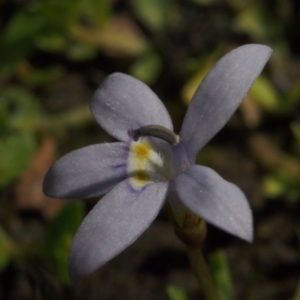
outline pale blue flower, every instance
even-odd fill
[[[134,135],[148,125],[159,125],[173,132],[173,126],[167,110],[155,94],[143,82],[124,74],[116,73],[107,77],[96,92],[90,103],[91,110],[98,123],[112,136],[121,142],[92,145],[72,152],[61,158],[51,167],[44,181],[44,190],[47,195],[60,198],[86,198],[106,194],[95,206],[83,221],[74,239],[69,256],[69,268],[71,280],[75,282],[94,271],[134,242],[150,226],[167,198],[178,217],[188,209],[208,222],[247,241],[252,241],[253,237],[252,213],[247,200],[241,190],[236,186],[226,181],[210,168],[194,164],[197,154],[207,143],[226,123],[238,107],[256,78],[261,72],[272,52],[268,46],[251,44],[237,48],[220,59],[203,81],[191,101],[179,134],[180,140],[176,145],[171,145],[161,138]]]

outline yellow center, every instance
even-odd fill
[[[130,178],[131,183],[135,188],[139,189],[152,182],[158,181],[162,181],[161,170],[164,164],[163,160],[159,153],[156,152],[153,146],[147,138],[144,138],[130,144],[130,147],[128,159],[128,171]]]
[[[137,160],[140,161],[148,160],[149,159],[149,155],[151,150],[151,148],[150,144],[146,143],[144,144],[134,143],[131,150],[134,154]]]

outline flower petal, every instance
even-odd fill
[[[168,187],[168,183],[156,183],[147,185],[144,189],[137,191],[133,191],[126,179],[100,200],[83,221],[73,241],[69,257],[69,270],[71,281],[75,283],[83,277],[93,272],[98,268],[114,257],[137,239],[149,226],[157,215],[163,204],[165,199]]]
[[[87,198],[101,195],[109,191],[114,186],[126,178],[126,155],[128,146],[124,143],[118,142],[116,143],[92,145],[87,147],[76,150],[64,156],[54,163],[48,172],[44,180],[43,189],[45,194],[51,197],[62,198]]]
[[[213,170],[204,166],[194,165],[187,170],[187,171],[176,178],[174,180],[177,192],[181,200],[187,208],[208,222],[230,233],[250,242],[253,238],[253,226],[252,213],[247,200],[241,190],[233,184],[226,181],[222,178]]]
[[[242,101],[251,86],[262,70],[271,55],[272,51],[269,47],[257,44],[249,44],[238,48],[230,52],[218,61],[211,71],[207,75],[197,90],[188,108],[180,134],[181,139],[187,144],[187,151],[191,159],[195,160],[199,151],[225,124],[230,118]]]
[[[120,73],[114,73],[106,78],[93,96],[90,103],[91,110],[98,123],[111,135],[117,139],[123,141],[128,141],[128,129],[134,130],[146,125],[160,125],[172,130],[174,129],[169,115],[165,107],[153,91],[146,85],[140,81],[128,75]]]

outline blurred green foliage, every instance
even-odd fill
[[[16,220],[20,220],[17,201],[12,196],[43,141],[48,135],[55,136],[61,154],[87,144],[107,140],[107,136],[93,130],[87,97],[75,101],[77,82],[66,88],[66,79],[75,73],[83,78],[81,88],[87,90],[86,95],[90,95],[105,76],[116,71],[126,72],[142,80],[153,87],[169,108],[176,128],[179,128],[185,109],[198,85],[217,60],[231,49],[246,43],[260,43],[269,45],[275,50],[269,63],[250,91],[239,112],[228,125],[230,133],[234,132],[240,139],[235,146],[243,148],[247,156],[261,173],[250,175],[262,186],[260,201],[270,203],[275,200],[286,206],[298,207],[300,196],[300,120],[299,116],[300,92],[300,50],[295,41],[299,41],[299,7],[292,1],[228,0],[224,1],[210,0],[140,0],[122,1],[100,0],[33,0],[29,1],[4,1],[0,6],[0,185],[1,192],[0,219],[0,269],[4,270],[15,257],[26,260],[29,256],[27,250],[15,236]],[[50,270],[61,282],[68,283],[67,264],[67,254],[72,238],[84,215],[84,204],[76,202],[59,209],[52,220],[45,219],[45,226],[42,236],[35,237],[42,258],[51,264]],[[210,263],[212,273],[222,299],[233,299],[234,292],[226,256],[223,252],[216,252],[211,256]],[[198,158],[199,162],[210,165],[226,160],[219,142],[213,142]],[[169,298],[173,300],[188,299],[184,290],[173,285],[166,287]],[[63,87],[63,93],[56,88],[60,83]],[[6,209],[6,202],[12,203],[12,208]]]
[[[189,299],[186,292],[183,288],[173,285],[168,285],[166,288],[167,293],[170,300],[189,300]]]
[[[45,246],[45,252],[49,258],[50,262],[52,262],[55,269],[55,272],[60,279],[64,282],[69,282],[68,268],[67,265],[68,259],[68,255],[73,237],[75,234],[84,216],[84,208],[83,203],[77,201],[69,204],[63,208],[61,212],[55,217],[49,225],[47,231]]]
[[[0,155],[1,159],[0,170],[0,187],[3,187],[11,182],[22,174],[28,166],[36,148],[36,142],[34,134],[31,124],[36,116],[38,103],[33,94],[27,91],[23,88],[19,86],[14,86],[10,85],[1,91],[0,98],[0,122],[1,126],[0,139]]]
[[[220,300],[230,300],[234,299],[234,295],[233,286],[231,279],[230,269],[227,261],[225,253],[221,251],[217,251],[217,252],[211,254],[209,258],[209,261],[210,271],[212,275],[213,281],[214,281],[218,291],[220,298]]]
[[[20,251],[17,246],[12,240],[5,232],[1,227],[0,229],[0,271],[3,271],[7,265],[8,265],[12,258],[17,257]]]

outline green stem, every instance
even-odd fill
[[[220,299],[216,289],[214,286],[213,282],[207,267],[206,264],[201,248],[196,246],[188,246],[187,244],[187,251],[191,267],[196,277],[200,287],[202,293],[205,298],[205,300],[218,300]]]
[[[176,210],[169,204],[169,210],[174,231],[177,236],[186,246],[189,259],[191,267],[196,277],[205,300],[218,300],[220,299],[207,268],[205,260],[202,253],[201,246],[206,236],[207,230],[205,221],[190,211],[186,210],[183,217],[180,213],[178,214]]]

